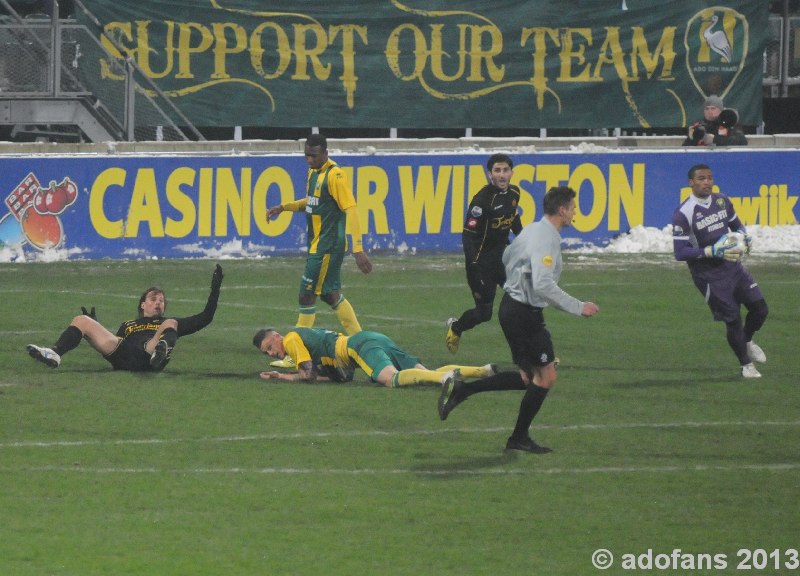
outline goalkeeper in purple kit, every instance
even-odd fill
[[[740,260],[744,253],[749,253],[752,241],[738,217],[730,200],[725,194],[713,193],[714,180],[711,169],[706,164],[698,164],[689,169],[688,176],[692,193],[675,211],[672,218],[674,255],[677,260],[687,262],[694,283],[704,297],[715,321],[725,321],[728,343],[740,362],[742,375],[745,379],[762,377],[752,362],[766,363],[766,354],[751,338],[763,326],[768,314],[768,306],[756,281]],[[744,233],[745,243],[744,248],[735,241],[731,232]],[[742,304],[748,310],[743,324],[740,311]]]

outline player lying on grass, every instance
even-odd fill
[[[448,381],[459,381],[463,378],[487,377],[497,373],[497,366],[490,364],[480,367],[450,365],[430,370],[420,363],[420,359],[402,350],[387,336],[379,332],[364,331],[348,336],[329,330],[295,327],[284,336],[274,329],[270,328],[259,330],[253,338],[253,343],[263,354],[280,359],[291,356],[299,371],[295,373],[284,373],[276,371],[261,372],[261,378],[291,381],[323,381],[346,382],[352,380],[356,366],[360,367],[372,381],[390,388],[423,384],[444,384]]]
[[[149,287],[140,297],[138,307],[138,318],[121,323],[116,335],[97,322],[94,306],[89,312],[82,308],[83,314],[75,317],[51,348],[31,344],[26,347],[30,356],[52,368],[59,367],[63,355],[77,347],[84,337],[115,369],[140,372],[162,370],[170,360],[172,351],[179,337],[192,334],[207,326],[213,319],[217,306],[223,275],[220,265],[216,265],[212,278],[210,295],[203,311],[198,314],[184,318],[168,318],[164,316],[167,302],[164,292],[160,287]]]

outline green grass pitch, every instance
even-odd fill
[[[594,550],[609,549],[616,561],[604,574],[622,574],[626,554],[725,554],[726,568],[701,571],[671,569],[660,573],[739,574],[740,549],[779,550],[781,566],[750,573],[786,573],[787,550],[800,548],[797,496],[800,491],[800,368],[797,331],[800,306],[800,262],[794,257],[751,257],[748,263],[770,304],[770,317],[757,339],[769,357],[760,380],[742,381],[721,324],[713,322],[685,267],[667,255],[581,256],[567,254],[561,286],[577,297],[598,302],[601,314],[588,320],[550,309],[545,314],[560,358],[559,379],[534,424],[533,437],[555,450],[550,455],[504,454],[503,445],[516,417],[521,392],[474,395],[441,423],[436,415],[436,387],[389,390],[367,382],[362,372],[349,384],[292,384],[261,381],[257,375],[267,364],[250,342],[255,330],[266,325],[286,329],[294,323],[302,257],[222,261],[225,275],[217,316],[207,329],[181,340],[166,371],[155,375],[116,373],[84,342],[53,371],[27,357],[26,343],[51,345],[81,307],[96,306],[99,320],[112,330],[134,315],[139,294],[152,284],[165,286],[171,316],[191,315],[203,308],[210,284],[213,260],[0,264],[0,292],[5,303],[0,348],[0,574],[16,576],[221,575],[403,575],[570,576],[602,573],[591,565]],[[385,332],[431,367],[457,362],[514,368],[496,318],[464,335],[459,353],[453,358],[444,347],[444,321],[472,304],[458,255],[377,256],[373,275],[362,276],[350,257],[344,271],[344,289],[365,328]],[[335,316],[322,303],[316,326],[338,329]]]

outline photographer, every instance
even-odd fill
[[[696,122],[689,127],[687,136],[682,145],[687,146],[740,146],[747,145],[747,139],[741,130],[737,127],[738,121],[738,113],[732,109],[724,109],[722,97],[711,95],[704,102],[704,116],[703,120]]]

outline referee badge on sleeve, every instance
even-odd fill
[[[554,261],[552,257],[553,256],[547,255],[543,257],[542,262],[544,265],[549,267],[553,265]]]

